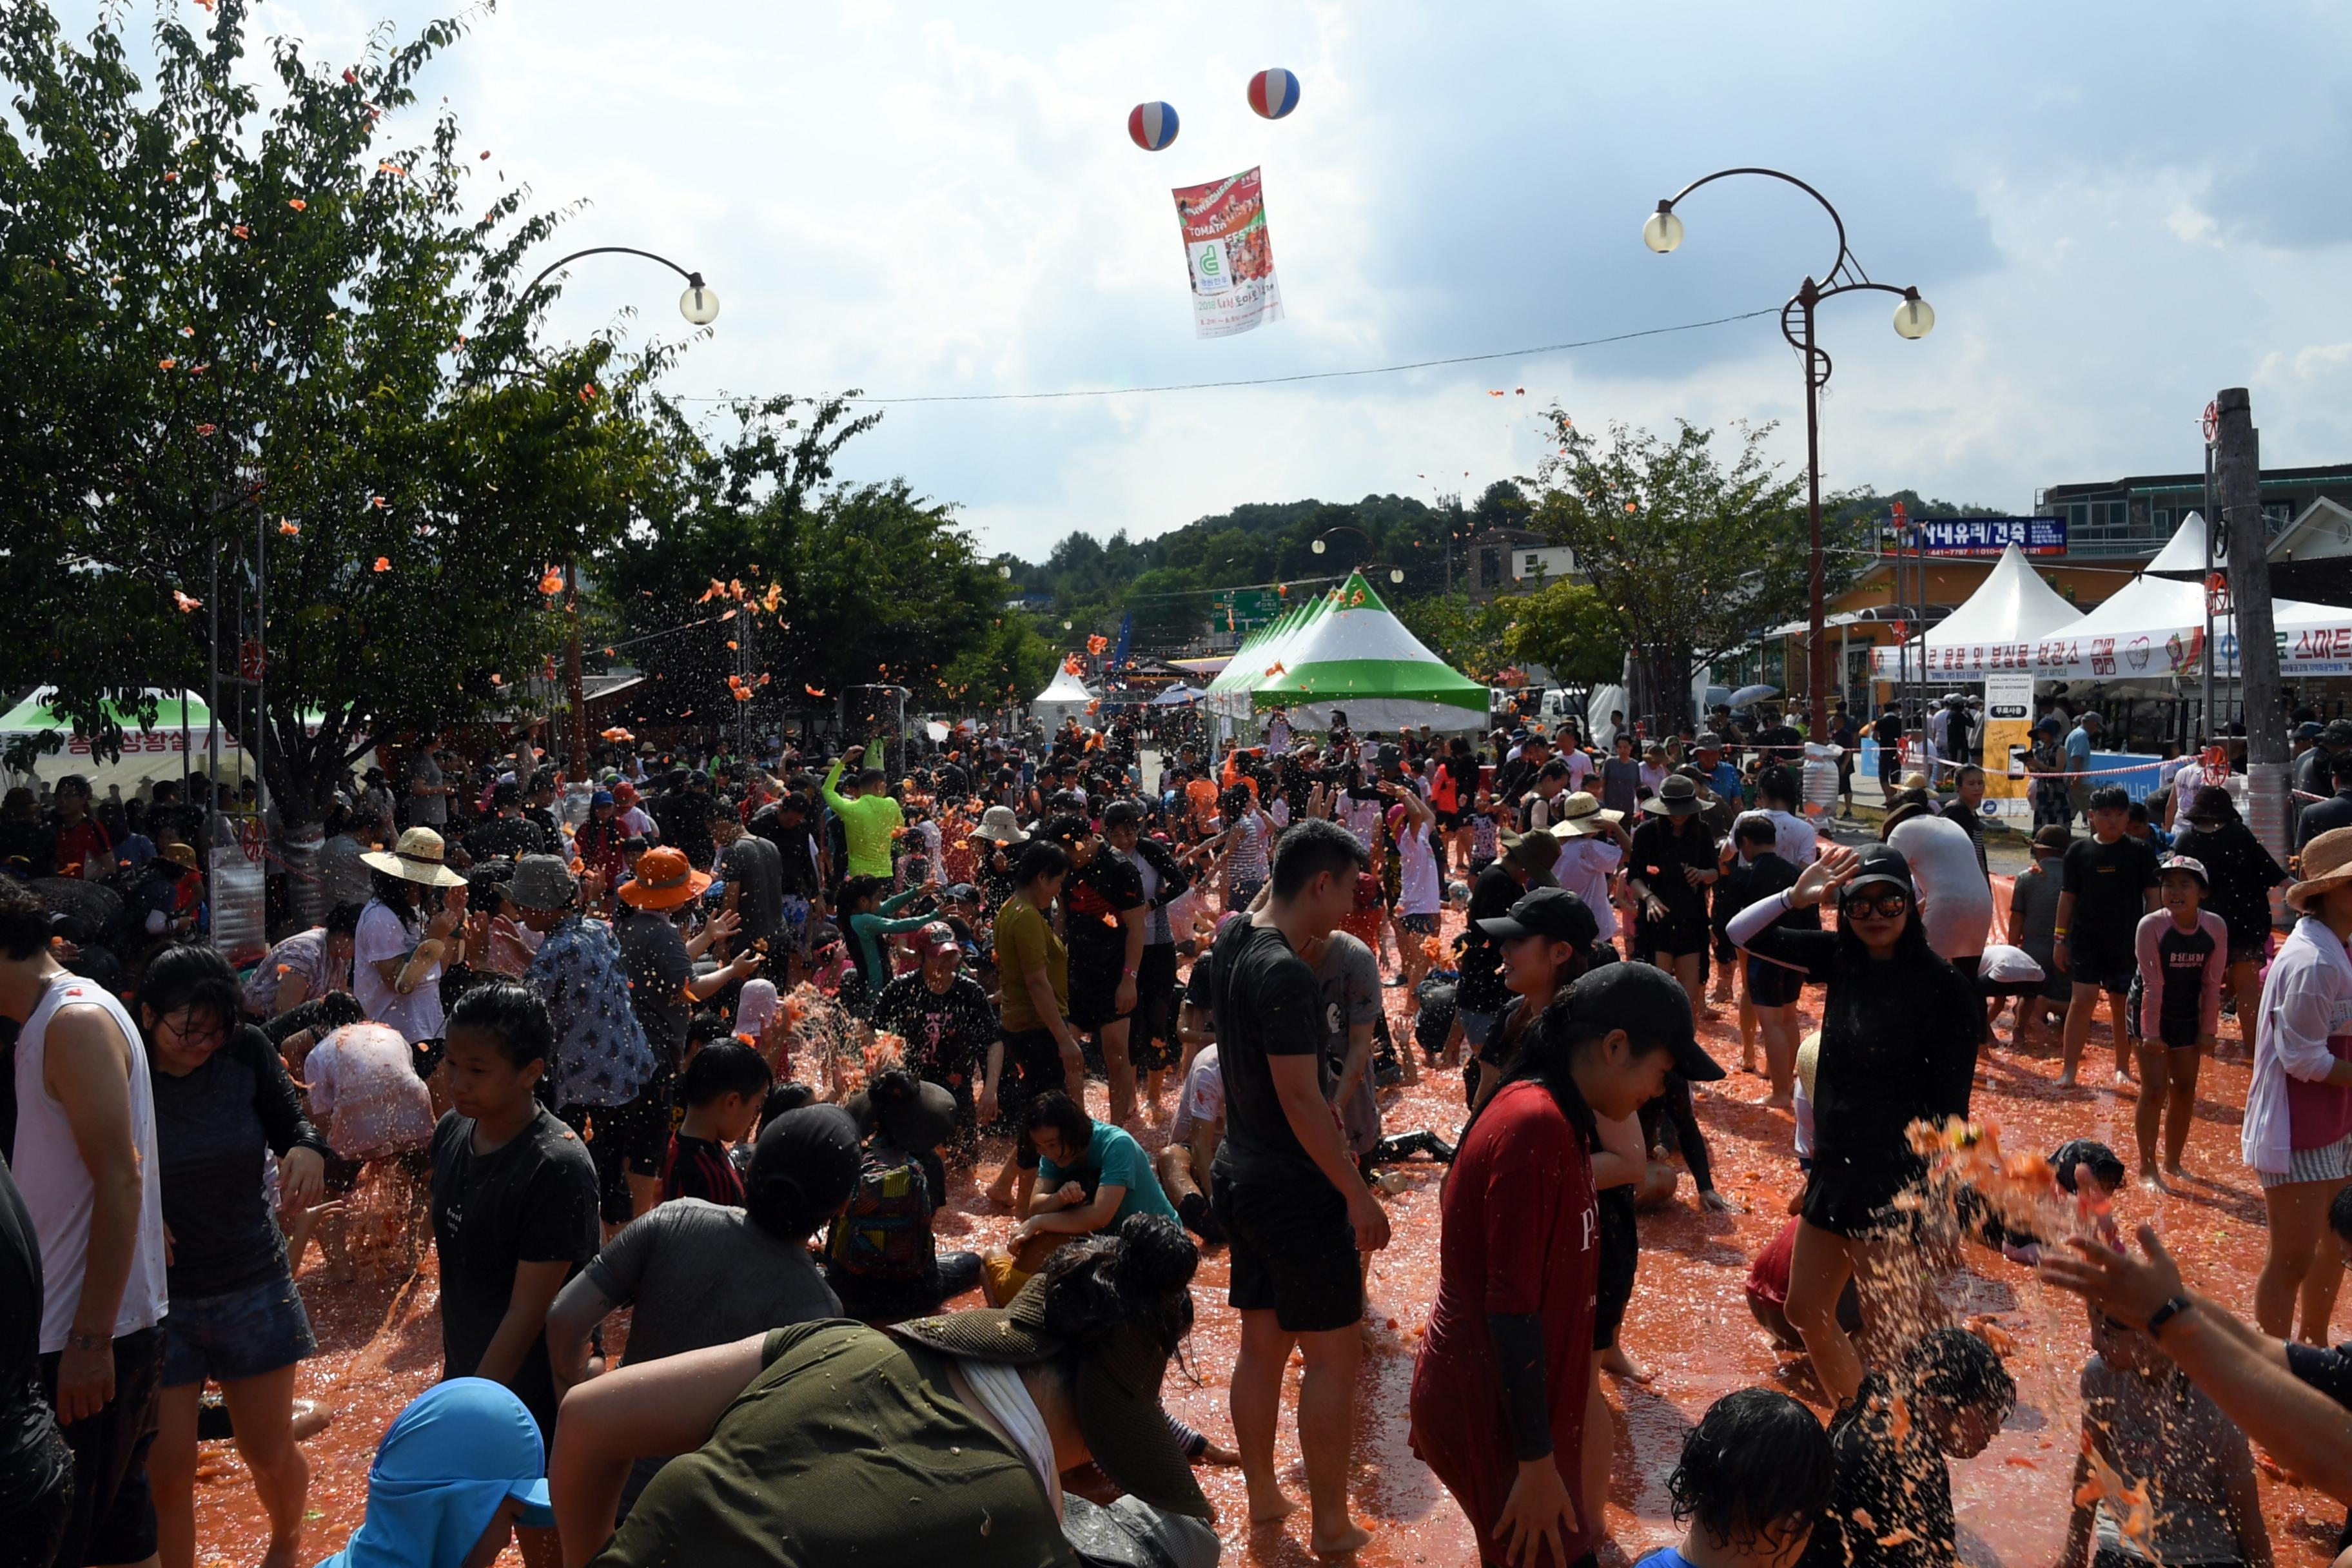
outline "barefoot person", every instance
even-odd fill
[[[1686,994],[1662,971],[1642,964],[1610,964],[1587,973],[1551,1000],[1504,1080],[1465,1134],[1444,1196],[1439,1292],[1416,1363],[1411,1399],[1412,1446],[1465,1510],[1484,1563],[1559,1568],[1587,1559],[1605,1530],[1602,1498],[1591,1489],[1591,1450],[1611,1447],[1605,1424],[1593,1426],[1595,1306],[1602,1263],[1591,1148],[1596,1115],[1633,1118],[1676,1066],[1696,1079],[1721,1079],[1721,1069],[1696,1047]]]
[[[2156,908],[2156,857],[2146,846],[2124,833],[2130,801],[2122,787],[2105,786],[2090,794],[2087,816],[2093,837],[2074,842],[2065,853],[2053,950],[2054,967],[2071,976],[2073,995],[2063,1026],[2061,1086],[2073,1087],[2101,994],[2107,996],[2117,1053],[2116,1076],[2118,1086],[2128,1081],[2126,1054],[2127,996],[2136,968],[2134,947],[2138,921]]]
[[[1822,1386],[1840,1405],[1853,1397],[1863,1382],[1863,1362],[1835,1313],[1844,1285],[1858,1274],[1866,1331],[1881,1337],[1895,1323],[1914,1333],[1936,1321],[1939,1311],[1919,1272],[1908,1230],[1892,1205],[1895,1195],[1925,1172],[1905,1131],[1916,1120],[1967,1115],[1983,1014],[1969,983],[1928,947],[1904,857],[1881,844],[1857,852],[1835,847],[1802,872],[1793,889],[1744,910],[1727,928],[1732,942],[1761,955],[1802,967],[1810,979],[1828,983],[1812,1101],[1815,1147],[1791,1268],[1787,1315],[1802,1337]],[[1833,890],[1840,898],[1836,932],[1796,931],[1775,923],[1789,910],[1816,906]]]
[[[1285,1372],[1294,1346],[1305,1353],[1298,1420],[1312,1512],[1310,1546],[1320,1554],[1351,1552],[1371,1538],[1349,1517],[1347,1497],[1365,1299],[1359,1254],[1382,1248],[1390,1238],[1387,1215],[1361,1177],[1329,1104],[1322,1058],[1326,1034],[1319,986],[1298,950],[1329,932],[1350,910],[1365,851],[1343,827],[1313,817],[1287,830],[1273,862],[1269,901],[1253,916],[1231,922],[1217,940],[1215,1014],[1226,1100],[1226,1133],[1213,1172],[1213,1207],[1231,1243],[1230,1302],[1242,1315],[1241,1342],[1231,1386],[1231,1405],[1253,1519],[1275,1521],[1296,1510],[1275,1476],[1274,1442]]]
[[[2273,962],[2264,984],[2242,1137],[2242,1156],[2262,1184],[2268,1218],[2268,1250],[2255,1289],[2254,1316],[2264,1334],[2324,1344],[2342,1270],[2327,1236],[2326,1218],[2330,1203],[2352,1174],[2352,962],[2345,945],[2352,937],[2352,827],[2325,832],[2304,847],[2301,879],[2285,895],[2301,918]],[[2300,1297],[2300,1336],[2292,1334]]]
[[[2174,856],[2159,868],[2159,895],[2165,908],[2143,917],[2137,934],[2137,973],[2130,1010],[2141,1068],[2142,1087],[2136,1115],[2140,1179],[2151,1188],[2163,1189],[2156,1155],[2159,1120],[2162,1123],[2165,1173],[2178,1177],[2192,1117],[2200,1052],[2214,1048],[2231,939],[2221,917],[2201,906],[2208,889],[2208,869],[2197,859]]]

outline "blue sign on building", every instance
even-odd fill
[[[1908,547],[1922,549],[1926,554],[1948,556],[1998,555],[2013,543],[2026,555],[2063,555],[2067,547],[2067,521],[2062,517],[2020,517],[1954,519],[1924,518],[1910,520],[1918,543]]]

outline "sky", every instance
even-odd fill
[[[1365,0],[1191,6],[781,0],[503,0],[431,68],[386,144],[421,137],[438,94],[490,164],[544,205],[587,203],[549,246],[637,245],[703,271],[724,308],[668,380],[680,397],[849,391],[883,398],[1041,392],[1300,375],[1575,342],[1775,308],[1836,254],[1831,221],[1803,193],[1766,179],[1727,179],[1687,198],[1683,247],[1654,256],[1639,235],[1657,199],[1718,168],[1766,164],[1801,176],[1838,205],[1854,254],[1875,281],[1916,286],[1937,313],[1928,339],[1898,339],[1889,295],[1850,295],[1822,307],[1820,334],[1836,366],[1821,411],[1823,486],[1899,489],[2025,513],[2048,485],[2199,468],[2198,414],[2219,387],[2249,386],[2267,466],[2352,461],[2352,205],[2343,200],[2352,79],[2352,8],[2322,5],[1645,5]],[[1244,502],[1469,491],[1533,469],[1548,447],[1536,416],[1555,401],[1581,427],[1779,422],[1769,449],[1793,472],[1804,463],[1802,377],[1769,316],[1617,343],[1448,368],[1256,387],[1060,400],[895,405],[842,455],[846,480],[892,478],[956,507],[984,548],[1039,557],[1069,531],[1149,536]],[[1261,166],[1286,319],[1236,338],[1196,340],[1171,189]],[[606,256],[578,263],[549,323],[558,336],[681,337],[674,277],[650,263]],[[403,34],[454,7],[406,0],[262,0],[255,24],[338,64],[358,58],[378,22]],[[1247,80],[1269,65],[1297,75],[1301,104],[1280,122],[1249,110]],[[1128,141],[1128,110],[1151,99],[1177,108],[1181,132],[1159,153]],[[75,31],[99,13],[91,0],[51,0]]]

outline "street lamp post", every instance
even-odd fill
[[[566,670],[567,700],[572,715],[568,756],[575,784],[585,778],[587,767],[587,714],[584,696],[576,560],[568,558],[564,564],[565,609],[568,624]],[[708,326],[719,316],[719,300],[698,271],[692,271],[656,253],[625,246],[602,246],[576,251],[548,264],[522,291],[520,299],[526,300],[549,276],[573,260],[596,254],[631,254],[658,262],[685,278],[688,285],[678,300],[681,315],[693,326]]]
[[[1327,530],[1310,542],[1311,552],[1319,555],[1328,553],[1327,541],[1334,534],[1341,532],[1355,533],[1369,548],[1374,542],[1367,533],[1352,525],[1341,524]],[[1406,577],[1401,566],[1391,564],[1387,568],[1389,579],[1393,585],[1402,585]],[[1360,561],[1355,570],[1363,571],[1367,563]],[[1370,563],[1375,570],[1382,563]]]
[[[1642,229],[1644,244],[1663,255],[1680,246],[1685,228],[1675,206],[1694,191],[1715,181],[1736,175],[1759,175],[1780,181],[1810,195],[1832,218],[1840,245],[1832,267],[1819,279],[1808,274],[1780,313],[1784,338],[1802,354],[1804,363],[1810,542],[1809,680],[1809,735],[1817,740],[1827,735],[1829,716],[1826,692],[1824,574],[1819,479],[1818,393],[1829,379],[1832,363],[1815,340],[1815,310],[1822,301],[1852,291],[1876,291],[1898,296],[1893,324],[1898,335],[1909,341],[1924,337],[1933,329],[1935,315],[1916,287],[1898,287],[1871,281],[1850,252],[1842,218],[1829,201],[1809,184],[1778,170],[1742,166],[1717,172],[1694,182],[1659,204]]]

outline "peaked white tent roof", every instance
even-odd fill
[[[2206,539],[2207,526],[2200,513],[2190,511],[2144,571],[2160,576],[2185,576],[2200,582],[2207,571]],[[2217,538],[2214,542],[2216,562],[2227,563],[2226,541]]]
[[[1042,721],[1057,724],[1064,719],[1085,710],[1097,699],[1080,678],[1063,666],[1057,668],[1052,680],[1029,704],[1033,714]]]
[[[2017,653],[2083,617],[2078,608],[2055,591],[2033,569],[2014,543],[2008,546],[1982,584],[1936,628],[1910,643],[1909,668],[1920,670],[1923,642],[1927,656],[1924,668],[1933,674],[1978,675],[1987,668],[2022,668]],[[1874,672],[1883,678],[1895,679],[1900,671],[1900,650],[1891,646],[1874,650]]]

